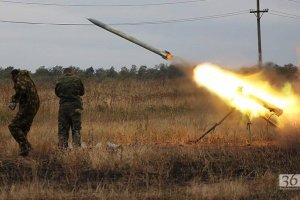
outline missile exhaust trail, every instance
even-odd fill
[[[169,52],[165,50],[163,51],[149,45],[137,39],[122,32],[113,28],[112,27],[97,20],[96,19],[88,18],[89,21],[95,25],[104,29],[125,39],[142,47],[156,54],[160,55],[163,59],[170,60],[173,58],[173,55]]]

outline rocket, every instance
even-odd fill
[[[163,59],[170,60],[173,58],[173,55],[169,52],[165,50],[160,50],[145,43],[137,39],[122,32],[113,28],[112,27],[97,20],[95,19],[89,18],[87,19],[95,25],[106,30],[127,40],[144,48],[156,54],[160,55]]]

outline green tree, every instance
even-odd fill
[[[56,66],[54,67],[50,70],[52,74],[54,77],[58,77],[62,75],[63,71],[63,66]]]
[[[86,69],[85,72],[85,76],[86,78],[90,78],[94,76],[95,71],[93,67],[90,67]]]
[[[39,80],[37,81],[45,80],[49,81],[50,80],[53,78],[51,73],[49,69],[44,66],[40,66],[33,75],[35,79]]]
[[[138,70],[138,78],[143,79],[141,78],[145,77],[147,70],[147,66],[142,65],[142,67],[141,65],[139,69]]]
[[[137,75],[137,66],[136,65],[132,65],[130,69],[130,77],[135,78]]]
[[[130,72],[126,66],[125,66],[123,67],[122,67],[119,73],[119,77],[122,79],[125,79],[130,77]]]
[[[107,71],[102,68],[100,68],[96,70],[95,75],[97,79],[97,80],[101,81],[105,79],[107,76]]]
[[[118,77],[118,73],[115,71],[114,67],[112,67],[106,71],[107,73],[107,77],[110,78],[117,78]]]
[[[7,80],[11,78],[11,71],[15,68],[12,66],[10,66],[4,69],[0,68],[0,74],[1,80]]]

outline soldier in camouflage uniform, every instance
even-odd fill
[[[81,133],[80,135],[81,127],[81,114],[83,109],[81,97],[84,95],[84,87],[82,82],[79,77],[75,75],[75,72],[73,68],[65,68],[64,71],[64,75],[60,78],[58,80],[56,84],[55,91],[56,95],[60,98],[59,106],[58,127],[58,144],[59,148],[64,149],[68,149],[68,142],[70,127],[72,130],[72,142],[74,147],[81,147]]]
[[[8,107],[12,110],[15,109],[17,104],[19,103],[19,109],[15,117],[9,125],[8,127],[11,133],[14,138],[18,143],[20,148],[20,152],[19,155],[23,156],[27,156],[31,149],[31,145],[28,141],[27,136],[31,126],[34,118],[39,108],[40,103],[39,98],[36,87],[33,81],[30,76],[29,72],[25,70],[19,70],[15,69],[11,71],[11,76],[14,83],[15,95],[11,96],[11,101]]]

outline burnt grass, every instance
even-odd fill
[[[230,147],[186,146],[178,146],[162,147],[153,145],[148,147],[149,151],[145,153],[135,160],[126,161],[126,158],[121,158],[119,153],[113,154],[111,163],[96,166],[92,166],[91,161],[88,157],[83,157],[89,149],[83,150],[78,153],[76,161],[71,163],[60,158],[61,154],[66,154],[55,150],[46,153],[40,152],[34,152],[27,158],[0,158],[0,184],[8,185],[37,180],[44,182],[50,182],[59,187],[68,190],[74,190],[74,187],[84,188],[87,184],[92,187],[96,187],[100,183],[108,183],[121,182],[134,187],[146,187],[158,185],[162,186],[175,185],[185,185],[196,179],[204,183],[217,182],[222,179],[231,180],[243,178],[250,181],[261,177],[268,173],[278,174],[285,173],[299,173],[300,161],[300,152],[298,147],[288,148],[279,147],[275,145],[269,146],[242,146]],[[127,147],[129,148],[134,151],[134,147]],[[124,151],[126,154],[126,146]]]
[[[0,109],[0,130],[2,137],[0,143],[0,199],[20,199],[19,195],[24,195],[24,199],[98,199],[104,195],[109,199],[219,199],[249,199],[285,199],[298,198],[300,190],[290,191],[283,191],[278,188],[278,174],[300,174],[300,148],[298,127],[295,134],[284,134],[277,139],[273,137],[273,131],[265,130],[264,125],[255,123],[256,131],[255,142],[251,147],[244,144],[246,136],[239,131],[247,132],[239,128],[233,128],[240,119],[239,113],[228,120],[210,137],[196,145],[179,145],[188,139],[197,138],[208,127],[231,109],[206,91],[200,90],[193,84],[178,80],[168,82],[165,86],[155,81],[144,82],[112,81],[96,85],[92,82],[87,84],[87,93],[84,98],[85,111],[83,118],[83,136],[86,140],[87,148],[62,152],[57,149],[56,142],[56,132],[52,127],[57,124],[58,101],[53,92],[53,88],[48,85],[40,86],[41,107],[30,135],[34,150],[25,158],[17,156],[18,150],[17,145],[8,132],[7,125],[15,114],[4,109]],[[108,141],[123,145],[123,151],[110,152],[104,147],[97,147],[97,143],[104,143]],[[0,99],[3,105],[7,104],[10,96],[8,86],[0,85],[1,91],[6,91]]]

